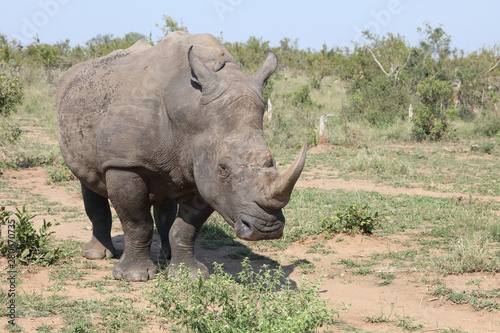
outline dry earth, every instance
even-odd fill
[[[349,307],[339,315],[344,324],[371,332],[399,332],[403,330],[392,323],[369,323],[365,318],[369,316],[390,316],[390,320],[413,318],[415,324],[424,324],[423,332],[438,332],[442,329],[453,329],[471,332],[500,332],[500,311],[475,311],[467,304],[457,305],[432,296],[425,283],[437,277],[428,272],[404,269],[398,271],[394,282],[386,286],[379,286],[377,278],[372,275],[357,276],[343,266],[335,263],[342,259],[357,260],[370,257],[372,253],[384,253],[409,249],[401,244],[411,236],[373,237],[359,236],[351,237],[345,235],[342,242],[337,239],[325,240],[323,236],[305,238],[282,251],[266,252],[255,252],[280,262],[292,281],[299,284],[304,274],[310,279],[322,278],[321,297],[328,298],[332,307],[339,308]],[[20,189],[25,200],[34,195],[39,195],[64,207],[74,207],[80,212],[84,212],[80,194],[75,190],[61,185],[47,185],[47,173],[42,167],[17,171],[7,170],[0,178],[11,188]],[[299,183],[299,187],[316,187],[333,190],[340,189],[351,191],[364,190],[396,195],[400,193],[436,196],[469,196],[461,193],[439,193],[416,188],[395,188],[360,180],[320,179],[306,175]],[[78,241],[87,241],[90,237],[91,223],[80,217],[72,222],[65,222],[63,217],[68,213],[51,213],[40,211],[35,219],[38,225],[44,218],[51,221],[58,220],[61,224],[53,228],[56,238],[63,239],[73,238]],[[46,291],[54,282],[49,279],[50,272],[57,268],[32,267],[22,272],[22,283],[18,292],[34,293],[50,295],[54,292]],[[471,288],[465,284],[471,280],[480,280],[482,289],[500,288],[500,276],[483,273],[456,276],[440,277],[448,286],[461,290]],[[223,263],[227,271],[236,272],[241,268],[239,261],[226,258],[227,248],[221,248],[215,251],[198,248],[197,253],[199,258],[207,263],[216,262]],[[17,322],[29,332],[34,331],[37,326],[45,324],[60,328],[64,324],[60,316],[53,317],[19,318]],[[78,288],[72,283],[64,290],[56,293],[82,299],[101,299],[107,297],[90,288]],[[95,260],[100,269],[91,269],[91,274],[81,277],[85,281],[94,281],[110,275],[115,260]],[[115,246],[123,250],[123,236],[115,220],[113,231]],[[325,248],[335,251],[329,254],[307,253],[311,246],[322,242]],[[163,326],[158,318],[151,318],[151,323],[146,332],[160,331]],[[376,269],[381,272],[392,272],[399,269],[384,263]],[[315,269],[309,270],[296,264],[297,260],[314,263]],[[141,289],[132,286],[132,290],[123,294],[132,294],[141,298]],[[153,258],[158,252],[158,239],[155,239],[152,254]],[[481,200],[500,200],[499,197],[476,197]],[[0,202],[11,200],[3,192],[0,196]],[[133,305],[139,307],[149,306],[146,300]],[[5,267],[6,262],[2,257],[0,266]],[[1,322],[0,331],[5,326]],[[6,207],[12,211],[15,207]],[[315,169],[314,173],[323,172]]]

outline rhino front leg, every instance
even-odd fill
[[[169,241],[169,233],[175,219],[177,215],[177,202],[172,202],[167,204],[159,206],[154,206],[153,208],[155,224],[161,239],[161,249],[160,256],[170,261],[171,257],[171,249]]]
[[[153,220],[150,211],[149,195],[147,185],[141,176],[133,171],[111,169],[106,172],[106,182],[108,195],[114,207],[121,222],[124,233],[125,247],[124,251],[119,261],[115,266],[113,270],[113,277],[116,279],[122,279],[130,281],[138,281],[150,279],[156,274],[157,270],[150,257],[150,248],[152,240],[153,230]]]
[[[179,204],[179,208],[178,217],[176,218],[170,231],[169,237],[172,255],[171,261],[166,271],[166,277],[172,276],[176,276],[180,264],[184,264],[190,271],[193,277],[197,276],[199,271],[204,277],[208,277],[208,268],[196,259],[194,252],[194,246],[195,240],[203,224],[208,218],[212,214],[213,210],[208,204],[203,201],[199,195],[196,195],[194,199],[187,203]]]
[[[105,257],[115,257],[116,252],[111,240],[111,236],[112,218],[110,209],[108,199],[95,193],[82,184],[81,186],[85,209],[88,216],[92,223],[92,238],[83,248],[82,252],[83,256],[89,259],[101,259]]]

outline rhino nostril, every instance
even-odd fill
[[[243,225],[246,229],[251,230],[251,228],[248,222],[247,222],[243,220],[241,220],[242,225]]]

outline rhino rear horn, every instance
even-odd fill
[[[188,60],[190,67],[192,71],[192,80],[201,86],[204,90],[215,85],[220,81],[220,77],[214,72],[205,66],[199,57],[194,54],[193,50],[193,46],[190,46],[188,53]]]
[[[274,52],[270,51],[266,51],[266,59],[264,63],[260,69],[251,76],[254,81],[263,89],[264,89],[267,83],[268,78],[276,71],[278,64],[277,56]]]

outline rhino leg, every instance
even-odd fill
[[[130,281],[139,281],[154,277],[157,271],[156,267],[151,260],[150,255],[150,247],[152,242],[153,228],[153,219],[150,212],[149,193],[146,185],[142,177],[133,171],[111,169],[106,172],[106,183],[108,195],[114,207],[121,222],[124,233],[125,247],[124,251],[119,261],[115,266],[113,270],[113,277],[116,279],[122,279]]]
[[[172,202],[167,204],[159,206],[154,206],[153,208],[155,224],[161,239],[161,248],[160,257],[170,260],[171,258],[171,249],[169,241],[169,232],[175,219],[177,215],[177,202]]]
[[[105,257],[114,257],[116,253],[115,249],[112,243],[110,234],[112,225],[112,219],[108,199],[99,195],[92,191],[82,184],[82,194],[84,202],[85,210],[93,225],[92,238],[87,244],[83,246],[82,255],[89,259],[101,259]]]
[[[208,268],[203,264],[197,260],[194,254],[194,246],[195,240],[203,224],[213,212],[212,208],[197,196],[196,202],[179,204],[179,212],[170,231],[169,237],[171,248],[172,258],[166,272],[166,277],[172,276],[176,276],[180,264],[185,264],[183,265],[190,270],[192,278],[196,276],[200,273],[203,277],[208,277]]]

